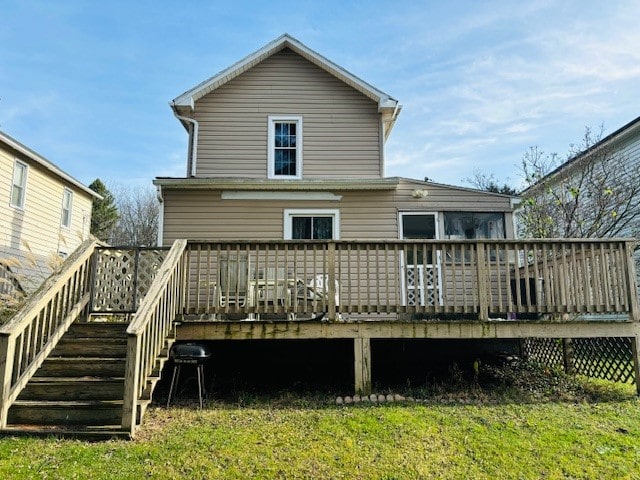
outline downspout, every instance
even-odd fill
[[[158,221],[157,240],[157,244],[159,247],[163,246],[164,217],[164,201],[162,193],[162,186],[157,184],[157,197],[159,204],[159,216]]]
[[[190,124],[191,126],[189,130],[189,150],[190,154],[188,160],[188,164],[191,168],[187,170],[187,176],[196,177],[197,142],[199,129],[199,124],[195,119],[179,115],[176,109],[175,102],[173,102],[172,109],[175,117],[180,120]]]

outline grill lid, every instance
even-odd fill
[[[170,356],[175,360],[207,360],[211,355],[210,349],[206,345],[197,343],[183,343],[181,344],[176,344],[172,347]]]

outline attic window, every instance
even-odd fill
[[[298,179],[302,178],[302,116],[269,116],[268,121],[268,178],[277,179]]]

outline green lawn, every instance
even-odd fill
[[[548,371],[518,385],[488,389],[468,384],[464,389],[422,391],[427,402],[399,404],[365,404],[337,406],[331,397],[284,394],[266,397],[244,396],[211,404],[204,410],[183,407],[150,409],[137,440],[94,443],[56,439],[0,438],[0,478],[93,478],[97,479],[150,478],[333,478],[366,479],[460,478],[467,479],[640,478],[640,404],[631,386],[584,380],[567,380]]]

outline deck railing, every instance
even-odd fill
[[[323,313],[333,320],[340,315],[375,314],[409,314],[415,316],[465,316],[485,320],[491,317],[529,318],[547,314],[555,318],[563,314],[603,313],[628,314],[630,318],[639,318],[632,253],[632,242],[624,240],[476,240],[320,241],[267,241],[189,242],[186,253],[185,298],[183,313],[235,317],[275,314],[301,317]]]
[[[186,246],[186,240],[177,240],[171,248],[155,277],[134,318],[127,330],[128,339],[124,393],[122,428],[133,435],[137,424],[139,403],[145,396],[148,381],[154,372],[159,379],[159,373],[154,371],[161,352],[167,345],[167,340],[174,327],[174,321],[183,308],[183,298],[184,274],[186,270],[184,253]]]
[[[43,361],[55,347],[59,340],[76,318],[83,314],[89,302],[90,290],[91,257],[97,245],[96,241],[87,241],[76,250],[65,262],[61,271],[49,277],[39,289],[10,321],[0,328],[0,428],[5,428],[9,408]]]

